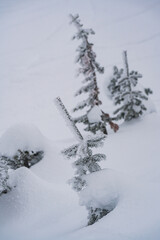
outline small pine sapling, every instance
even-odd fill
[[[75,177],[72,178],[69,182],[72,186],[75,191],[79,192],[83,190],[83,189],[87,187],[87,184],[84,178],[84,176],[88,174],[92,174],[94,172],[102,170],[99,164],[100,161],[105,159],[107,157],[103,154],[98,153],[94,155],[91,149],[96,148],[102,145],[104,140],[105,140],[106,136],[102,133],[98,135],[93,135],[92,137],[88,137],[85,139],[81,134],[75,124],[73,120],[66,109],[60,98],[56,98],[56,104],[67,122],[75,136],[77,137],[78,143],[73,145],[66,149],[62,151],[62,154],[68,158],[69,159],[73,158],[75,160],[72,166],[76,169],[75,173]],[[110,212],[110,211],[106,209],[96,208],[91,205],[90,203],[90,207],[86,206],[86,207],[88,211],[88,225],[91,225]]]
[[[120,85],[119,87],[118,81],[121,77],[123,73],[123,69],[121,69],[119,70],[117,66],[114,66],[113,69],[113,75],[108,86],[108,89],[111,95],[111,99],[112,98],[114,99],[116,95],[120,90]]]
[[[78,96],[82,94],[88,94],[88,98],[79,103],[73,110],[75,112],[83,109],[86,108],[86,113],[74,119],[75,124],[76,123],[82,123],[86,126],[84,130],[86,131],[90,131],[95,134],[99,129],[102,133],[107,134],[106,126],[106,122],[102,116],[99,120],[94,122],[90,122],[88,118],[88,115],[92,109],[96,106],[100,106],[102,103],[99,98],[99,89],[97,83],[97,73],[103,74],[102,73],[104,72],[104,68],[99,65],[100,64],[96,62],[96,55],[92,48],[93,48],[93,44],[89,42],[88,38],[90,34],[91,35],[95,34],[93,30],[91,29],[85,29],[83,28],[83,24],[80,23],[79,15],[70,15],[72,24],[73,22],[77,29],[77,33],[74,35],[73,39],[76,39],[81,40],[81,43],[77,50],[78,54],[76,61],[76,62],[80,64],[79,73],[79,74],[83,74],[84,78],[82,82],[84,85],[79,89],[75,95],[76,96]]]
[[[80,142],[62,151],[62,154],[68,158],[69,159],[74,158],[75,160],[73,164],[73,166],[75,169],[75,177],[72,178],[69,182],[72,186],[72,187],[75,191],[79,192],[88,186],[84,178],[85,175],[90,174],[97,171],[100,171],[101,169],[99,162],[106,159],[106,155],[99,153],[94,155],[91,149],[96,148],[102,144],[105,138],[105,134],[99,134],[101,135],[97,135],[90,137],[92,138],[84,139]],[[86,206],[88,213],[88,225],[94,224],[97,221],[110,212],[110,210],[100,208],[96,208],[91,205],[90,203],[90,207]]]
[[[139,79],[143,76],[136,71],[129,71],[129,68],[127,56],[127,52],[125,50],[123,53],[124,67],[124,71],[120,79],[118,79],[117,87],[118,91],[116,93],[115,100],[114,98],[115,104],[115,105],[120,104],[122,106],[113,113],[116,114],[116,120],[123,119],[126,121],[129,121],[142,115],[146,108],[143,102],[143,100],[148,100],[146,94],[141,91],[135,90],[134,89],[134,88],[137,84]]]

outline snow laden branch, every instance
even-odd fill
[[[55,101],[58,108],[61,114],[67,123],[67,124],[78,140],[78,143],[73,145],[62,151],[62,154],[69,159],[71,159],[72,158],[76,160],[73,162],[73,166],[75,169],[75,176],[71,179],[69,180],[69,184],[71,184],[73,189],[77,192],[81,193],[85,189],[88,193],[89,195],[88,185],[87,181],[85,180],[85,176],[91,177],[92,173],[102,170],[99,164],[99,162],[106,159],[106,158],[105,154],[98,153],[94,154],[93,155],[92,148],[97,148],[103,145],[104,139],[105,141],[106,136],[102,133],[90,136],[84,137],[86,138],[83,137],[73,121],[72,118],[63,103],[59,97],[57,97]],[[87,202],[86,200],[81,199],[82,202],[85,202],[84,206],[85,206],[88,211],[88,225],[90,225],[94,223],[107,214],[111,211],[107,207],[105,208],[100,207],[102,206],[95,207],[95,205],[92,205],[92,201]]]

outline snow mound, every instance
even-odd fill
[[[114,171],[109,169],[105,169],[85,176],[84,179],[85,179],[87,183],[87,187],[83,190],[80,193],[80,204],[89,207],[105,209],[109,210],[113,210],[117,204],[118,202],[119,196],[119,192],[116,177],[116,175]]]
[[[8,129],[2,136],[0,139],[0,153],[3,155],[12,156],[16,153],[18,149],[25,150],[39,151],[45,149],[45,139],[43,135],[41,133],[38,128],[33,125],[20,124],[16,124]]]
[[[87,116],[88,117],[88,121],[91,123],[100,122],[101,121],[101,117],[102,113],[100,108],[96,105],[89,111],[89,112]]]
[[[153,101],[149,98],[148,101],[145,101],[145,105],[147,109],[145,113],[145,114],[149,114],[152,113],[157,112],[156,107]]]
[[[9,186],[13,188],[8,194],[4,195],[0,198],[0,211],[3,216],[3,219],[0,219],[0,224],[5,226],[6,222],[12,229],[12,226],[16,231],[18,227],[21,231],[25,225],[32,227],[40,218],[43,223],[43,219],[47,218],[48,214],[52,216],[52,222],[56,222],[58,218],[63,216],[65,210],[64,203],[64,192],[55,185],[47,183],[49,182],[44,181],[37,176],[30,170],[24,167],[20,168],[10,172],[9,182],[8,180]]]

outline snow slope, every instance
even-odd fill
[[[157,113],[152,113],[144,118],[131,124],[127,124],[123,125],[117,134],[110,134],[103,149],[107,156],[107,161],[103,163],[104,170],[92,177],[92,182],[96,182],[94,189],[90,189],[92,196],[95,201],[102,199],[107,201],[116,197],[116,205],[115,209],[97,223],[89,227],[85,227],[87,223],[87,213],[85,209],[79,205],[77,193],[76,195],[65,182],[73,175],[73,170],[70,163],[58,155],[59,150],[67,145],[63,143],[57,145],[58,149],[50,149],[51,146],[55,146],[54,141],[46,151],[47,153],[44,159],[30,170],[24,168],[16,170],[16,173],[12,174],[11,182],[18,186],[0,199],[0,206],[1,216],[0,221],[1,231],[4,235],[4,239],[80,239],[106,239],[106,235],[110,240],[131,239],[154,239],[158,240],[160,236],[159,230],[160,226],[159,204],[160,198],[159,185],[160,179],[159,156],[159,142],[160,131],[157,127],[159,120]]]
[[[159,92],[160,86],[159,82],[160,74],[159,62],[160,52],[159,38],[160,34],[159,17],[160,2],[155,0],[135,1],[120,0],[108,1],[83,0],[79,1],[69,0],[0,0],[0,82],[0,113],[1,117],[0,136],[4,136],[5,131],[15,124],[35,125],[45,137],[40,145],[45,145],[45,156],[43,160],[29,170],[24,168],[18,169],[15,173],[11,173],[12,184],[18,186],[9,193],[0,197],[0,239],[5,240],[15,239],[38,240],[70,240],[74,239],[93,240],[145,240],[160,240],[160,187],[160,165],[159,161],[160,149],[159,107],[160,103]],[[146,87],[151,87],[154,92],[152,99],[158,111],[147,115],[143,118],[121,125],[119,132],[115,134],[111,131],[101,152],[106,153],[107,159],[102,165],[104,169],[99,176],[93,176],[92,182],[96,181],[95,188],[90,190],[96,200],[112,197],[116,199],[116,205],[115,209],[93,226],[85,227],[87,222],[87,213],[84,207],[80,206],[78,195],[65,183],[75,174],[70,163],[59,154],[62,149],[75,141],[70,131],[59,114],[53,101],[59,94],[69,110],[75,105],[76,100],[73,95],[80,85],[79,80],[75,78],[76,68],[74,61],[76,54],[75,50],[78,45],[77,41],[71,41],[71,37],[75,32],[74,26],[69,25],[68,14],[78,12],[83,22],[86,27],[92,27],[97,34],[91,39],[95,44],[94,49],[97,54],[97,59],[106,69],[105,75],[99,77],[98,83],[100,87],[104,110],[112,112],[113,107],[105,92],[106,78],[110,75],[113,63],[122,68],[121,51],[127,49],[131,68],[136,69],[144,75],[141,84]],[[33,135],[28,131],[22,131],[27,140]],[[10,144],[15,143],[17,134],[13,133]],[[3,149],[7,148],[7,142]],[[34,146],[39,145],[38,141]]]

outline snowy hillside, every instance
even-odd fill
[[[160,31],[159,19],[160,1],[153,0],[139,1],[116,0],[110,1],[83,0],[79,1],[69,0],[0,0],[0,110],[1,119],[0,130],[0,154],[14,155],[19,148],[25,150],[44,151],[44,158],[30,169],[23,167],[10,172],[10,185],[13,189],[8,193],[0,196],[0,240],[16,240],[20,239],[33,240],[73,240],[78,239],[91,240],[160,240],[160,164],[159,160],[160,152],[160,117],[159,113],[160,105],[160,70],[159,66],[160,54],[160,47],[159,43]],[[77,41],[72,41],[72,37],[75,33],[75,27],[69,24],[69,13],[79,13],[85,28],[92,27],[96,34],[90,39],[94,44],[94,50],[97,54],[98,62],[105,67],[105,73],[97,77],[100,90],[100,97],[103,103],[103,109],[111,115],[115,108],[107,95],[107,82],[111,74],[113,64],[122,67],[122,51],[127,49],[130,66],[144,74],[139,83],[145,87],[150,87],[153,91],[148,107],[149,111],[139,119],[126,123],[121,124],[119,131],[115,133],[109,129],[109,134],[101,150],[108,158],[100,164],[103,170],[95,173],[86,179],[89,188],[77,195],[66,182],[74,176],[74,171],[71,160],[65,159],[59,152],[65,148],[73,144],[77,141],[59,113],[54,102],[55,97],[60,96],[70,112],[78,101],[73,95],[82,84],[76,76],[77,66],[74,61],[76,56]],[[113,208],[111,212],[96,223],[87,227],[87,212],[84,206],[91,201],[96,206],[107,204]]]

